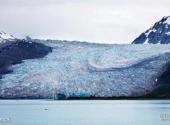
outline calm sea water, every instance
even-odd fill
[[[92,100],[76,101],[61,101],[39,100],[0,100],[0,124],[7,125],[170,125],[170,100],[140,100],[135,101],[133,100],[118,100],[120,101],[115,100],[109,101],[98,100],[90,101]]]

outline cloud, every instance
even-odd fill
[[[18,37],[24,37],[25,35],[29,35],[35,38],[45,38],[58,39],[77,40],[97,42],[120,43],[129,43],[142,32],[151,26],[157,21],[161,19],[162,17],[170,14],[170,7],[169,9],[170,1],[168,0],[144,0],[140,1],[134,0],[85,0],[87,1],[79,0],[16,0],[0,0],[0,16],[1,14],[0,23],[0,30],[4,30]]]

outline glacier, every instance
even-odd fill
[[[167,69],[168,65],[170,61],[170,45],[140,45],[136,44],[129,45],[124,44],[120,45],[116,44],[96,44],[83,42],[79,42],[75,41],[71,42],[56,40],[34,40],[35,42],[39,42],[44,44],[52,48],[52,53],[50,53],[46,56],[42,58],[34,59],[29,59],[23,60],[23,63],[13,65],[9,67],[13,72],[3,75],[0,81],[0,98],[10,98],[14,99],[19,98],[35,98],[56,99],[74,97],[137,97],[146,95],[150,93],[156,89],[159,85],[159,78]]]

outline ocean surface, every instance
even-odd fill
[[[42,100],[0,100],[0,125],[58,125],[170,125],[170,100],[83,100],[79,101],[79,100],[64,101]]]

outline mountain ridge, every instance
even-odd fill
[[[13,41],[17,39],[13,36],[3,31],[1,31],[0,34],[0,44],[3,43],[7,42],[8,41]]]
[[[170,16],[164,16],[161,20],[157,22],[150,28],[138,36],[132,43],[133,44],[169,44],[170,42]]]

